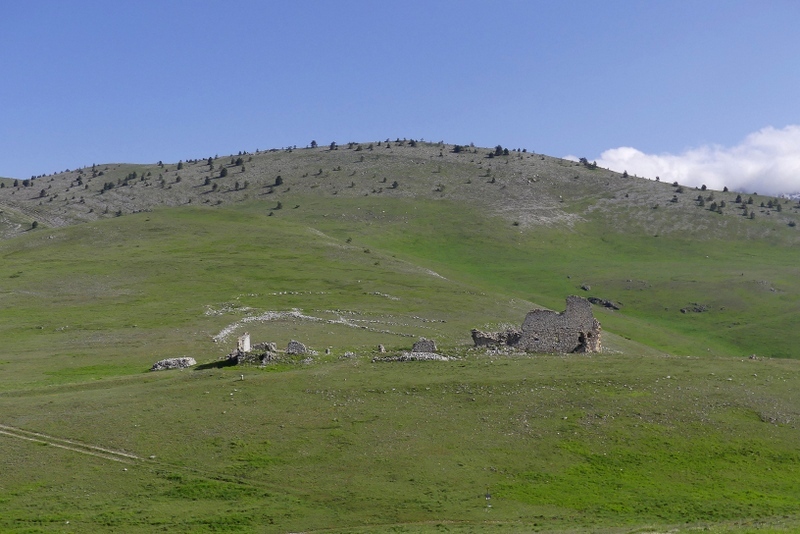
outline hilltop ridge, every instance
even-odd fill
[[[306,198],[352,198],[359,197],[444,200],[467,204],[518,226],[570,227],[579,221],[592,220],[613,229],[663,235],[681,234],[704,238],[732,233],[749,238],[774,237],[775,231],[798,221],[798,205],[787,199],[708,190],[660,182],[610,171],[587,164],[524,151],[397,139],[309,148],[275,149],[170,163],[142,164],[102,164],[26,180],[0,188],[0,233],[6,237],[26,231],[34,221],[46,227],[60,227],[165,207],[192,206],[216,207],[249,202],[263,202],[264,209]],[[781,237],[791,243],[797,242],[796,231]],[[737,196],[743,197],[743,203],[736,203]],[[757,221],[747,220],[752,212]]]

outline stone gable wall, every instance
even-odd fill
[[[567,300],[566,310],[561,313],[545,310],[534,310],[528,313],[523,323],[520,339],[515,347],[530,352],[570,353],[575,352],[599,352],[601,348],[600,340],[601,332],[600,324],[593,316],[591,305],[587,300],[576,296],[569,296]]]

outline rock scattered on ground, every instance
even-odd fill
[[[278,349],[277,348],[277,344],[274,342],[262,342],[253,346],[253,351],[266,351],[274,353],[277,353]]]
[[[414,353],[424,353],[426,352],[431,353],[435,353],[437,349],[435,341],[423,338],[413,344],[412,351]]]
[[[398,355],[392,356],[379,357],[372,360],[374,362],[396,362],[419,361],[450,361],[452,358],[431,352],[414,351],[410,352],[403,352]]]
[[[587,300],[593,304],[615,310],[620,310],[620,305],[609,300],[596,297],[588,297]]]
[[[484,346],[507,345],[514,345],[521,339],[521,333],[519,330],[510,328],[505,331],[499,332],[485,332],[475,329],[471,331],[473,341],[476,347]]]
[[[696,313],[700,313],[708,311],[709,307],[705,304],[691,303],[690,306],[685,307],[680,309],[680,313],[689,313],[691,312]]]
[[[304,344],[300,342],[295,340],[291,340],[288,345],[286,350],[286,354],[307,354],[308,350]]]
[[[178,358],[170,358],[161,360],[157,362],[151,367],[150,371],[158,371],[172,369],[178,369],[187,368],[196,365],[195,359],[188,357],[180,357]]]

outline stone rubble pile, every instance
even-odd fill
[[[170,358],[161,360],[153,364],[150,370],[153,371],[158,371],[172,369],[178,369],[187,368],[196,365],[195,359],[188,357],[180,357],[178,358]]]

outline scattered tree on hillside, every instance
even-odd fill
[[[316,148],[318,146],[316,140],[312,140],[310,144],[311,148]]]
[[[33,221],[31,224],[31,229],[35,229],[37,228],[39,224],[38,221]]]
[[[219,176],[222,178],[226,177],[228,173],[228,172],[226,167],[223,167],[220,171]]]
[[[177,170],[182,170],[183,168],[183,164],[181,159],[177,165]]]
[[[208,176],[206,176],[204,180],[204,185],[210,185],[211,181],[210,177]]]
[[[282,178],[280,175],[276,177],[275,182],[275,186],[279,186],[283,184],[284,183]]]

